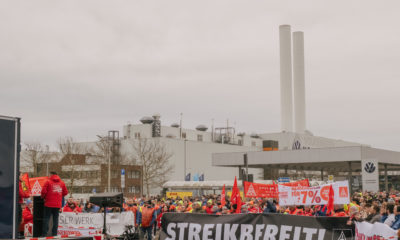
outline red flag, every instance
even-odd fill
[[[240,192],[238,189],[237,194],[237,206],[236,213],[241,213],[241,205],[242,207],[241,200]]]
[[[239,190],[237,186],[237,182],[236,177],[235,175],[235,182],[233,184],[231,199],[231,204],[237,204],[237,196],[238,192],[240,195]]]
[[[29,177],[28,173],[26,173],[22,175],[21,179],[21,183],[22,191],[29,195],[30,195],[31,188],[30,185],[29,181]]]
[[[225,184],[224,184],[221,195],[221,205],[222,207],[226,205],[226,201],[225,188]]]
[[[332,211],[333,213],[334,207],[334,191],[332,185],[330,185],[329,194],[328,202],[327,207],[327,214],[331,213]]]

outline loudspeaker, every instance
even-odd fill
[[[44,212],[44,200],[39,196],[34,196],[33,199],[33,237],[40,237],[42,236]]]
[[[253,174],[248,174],[248,182],[253,182],[254,176]]]
[[[123,193],[101,193],[97,194],[94,194],[96,195],[90,197],[90,202],[96,205],[103,207],[122,207],[123,203]]]

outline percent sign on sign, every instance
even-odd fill
[[[318,190],[314,191],[316,192],[312,191],[301,191],[302,196],[303,194],[303,198],[302,201],[304,205],[307,201],[307,197],[311,198],[311,203],[320,203],[321,201],[321,199],[318,195],[317,197],[318,193]]]

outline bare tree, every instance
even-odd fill
[[[38,175],[38,168],[39,164],[48,163],[50,156],[49,149],[48,145],[44,146],[39,142],[27,142],[25,143],[24,144],[25,150],[22,155],[23,161],[25,161],[28,165],[32,167],[33,173],[32,172],[32,177],[37,177]]]
[[[86,154],[85,148],[80,144],[76,142],[75,141],[72,137],[63,137],[65,138],[60,138],[57,142],[58,147],[60,152],[63,156],[64,158],[70,165],[68,169],[70,173],[69,186],[71,197],[72,197],[73,192],[74,182],[76,178],[75,170],[79,171],[80,170],[75,168],[77,167],[73,165],[76,165],[77,155],[82,154]]]
[[[138,138],[140,139],[131,142],[134,152],[132,157],[138,164],[142,165],[143,170],[142,175],[143,180],[143,184],[146,188],[147,195],[151,194],[150,193],[150,188],[160,186],[166,182],[169,176],[173,169],[173,165],[170,164],[169,161],[173,154],[166,151],[165,145],[160,143],[159,140],[150,140],[146,138]]]
[[[108,138],[109,137],[105,136],[97,135],[98,139],[96,143],[96,147],[90,149],[90,152],[101,159],[102,159],[102,163],[107,163],[111,153],[110,149],[111,147],[111,143]]]

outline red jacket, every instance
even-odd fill
[[[207,214],[211,214],[214,212],[212,210],[213,206],[207,206],[206,208],[206,212]]]
[[[23,219],[23,223],[24,225],[28,223],[33,223],[33,216],[31,210],[31,208],[30,210],[27,206],[23,211],[22,214]]]
[[[65,212],[82,212],[81,208],[75,205],[75,208],[74,209],[70,208],[68,204],[66,204],[63,209],[62,211]]]
[[[44,200],[44,206],[51,208],[61,208],[62,202],[62,198],[69,193],[66,187],[64,182],[60,179],[60,177],[56,175],[52,175],[49,179],[50,180],[47,180],[42,189],[41,195]]]

